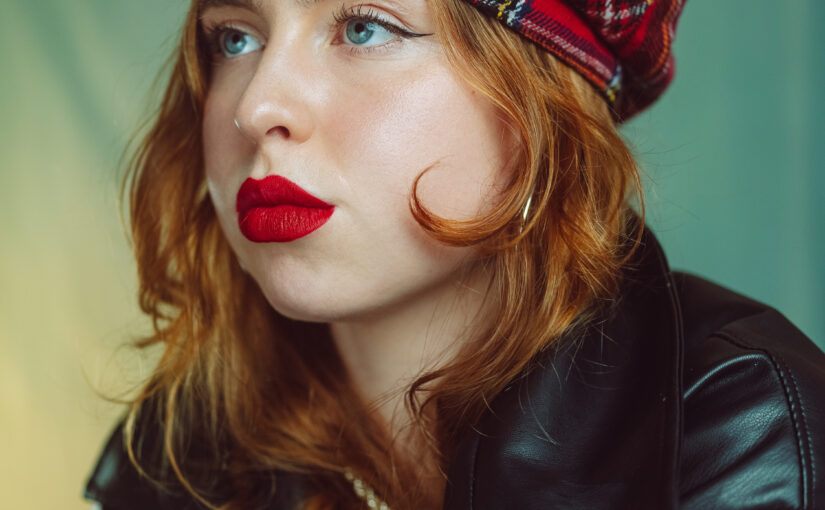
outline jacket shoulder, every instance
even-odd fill
[[[183,485],[172,471],[164,466],[161,455],[163,431],[160,426],[154,425],[151,416],[137,425],[133,448],[142,469],[138,469],[129,457],[126,447],[123,422],[118,423],[108,439],[88,480],[84,490],[84,498],[96,502],[101,510],[206,510],[208,507],[199,502]],[[259,477],[266,495],[265,507],[270,510],[283,510],[297,508],[308,495],[308,482],[302,474],[276,471],[263,473]],[[229,494],[224,472],[209,471],[209,477],[215,484],[211,498],[217,501],[225,501]],[[187,450],[187,462],[202,457],[197,451],[203,448],[198,441],[193,441]]]
[[[685,334],[683,389],[683,438],[681,458],[681,496],[683,508],[817,508],[825,504],[825,393],[825,354],[776,310],[695,276],[675,272],[674,280],[680,300]]]
[[[124,423],[120,422],[115,428],[108,439],[88,480],[84,492],[84,497],[88,500],[97,502],[102,510],[141,510],[149,508],[160,510],[182,509],[187,510],[206,508],[184,493],[183,487],[173,487],[166,482],[161,483],[138,470],[129,457],[125,446]],[[143,451],[147,451],[151,445],[141,445]]]

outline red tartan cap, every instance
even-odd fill
[[[670,48],[685,0],[466,0],[487,14],[494,16],[512,29],[549,51],[576,70],[600,91],[611,105],[615,117],[620,121],[628,119],[654,102],[672,81],[675,63]]]

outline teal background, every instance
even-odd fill
[[[187,2],[164,0],[88,0],[82,3],[53,0],[0,0],[0,229],[0,459],[0,489],[4,508],[86,508],[79,491],[119,407],[103,402],[93,390],[125,392],[151,368],[150,358],[117,347],[147,327],[137,310],[135,270],[117,212],[118,160],[129,138],[158,95],[150,86],[174,44]],[[677,80],[658,104],[623,128],[643,163],[649,220],[663,242],[673,266],[703,275],[778,308],[821,346],[825,346],[825,268],[824,196],[825,92],[825,7],[820,0],[726,0],[690,0],[681,19],[676,45]]]
[[[676,80],[659,103],[623,130],[633,142],[645,168],[649,220],[664,244],[672,266],[698,273],[778,308],[821,346],[825,346],[825,204],[825,103],[822,96],[825,91],[825,3],[816,0],[779,2],[738,0],[714,1],[688,1],[679,25],[675,47],[677,61]]]

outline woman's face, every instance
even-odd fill
[[[446,247],[426,235],[410,213],[409,200],[414,179],[428,168],[418,187],[422,204],[438,215],[452,219],[470,219],[489,210],[508,181],[507,162],[513,148],[510,133],[497,110],[486,98],[470,89],[448,65],[426,0],[369,0],[362,4],[338,0],[203,0],[202,26],[212,42],[213,61],[203,123],[207,185],[225,235],[243,266],[255,278],[271,305],[280,313],[299,320],[327,322],[365,318],[455,287],[460,276],[474,269],[475,247]],[[284,178],[320,201],[297,199]],[[262,195],[269,198],[263,209],[249,209]],[[241,213],[237,212],[240,186],[251,177],[241,194]],[[318,208],[321,201],[333,207]]]

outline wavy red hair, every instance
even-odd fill
[[[287,320],[271,308],[252,279],[242,271],[220,229],[205,186],[201,131],[202,111],[208,83],[207,59],[198,26],[199,1],[193,0],[165,93],[153,125],[134,156],[124,184],[140,281],[140,306],[153,320],[155,333],[137,342],[140,347],[161,344],[164,353],[149,380],[131,404],[125,435],[133,461],[155,478],[163,477],[149,459],[160,459],[192,493],[210,506],[228,509],[255,508],[277,490],[277,473],[305,474],[307,508],[358,508],[362,506],[341,473],[350,466],[397,510],[438,506],[441,494],[427,485],[410,460],[399,457],[390,438],[355,393],[325,327]],[[489,291],[501,304],[490,327],[476,332],[459,353],[439,369],[422,375],[407,390],[407,407],[439,468],[445,468],[459,437],[482,415],[491,399],[574,326],[584,323],[616,296],[620,271],[642,233],[628,199],[642,196],[634,157],[618,132],[604,99],[570,68],[460,0],[432,0],[431,6],[448,60],[468,83],[495,104],[510,124],[521,145],[513,161],[513,179],[496,209],[481,218],[459,222],[435,216],[422,206],[411,189],[410,212],[433,238],[454,245],[478,244],[494,277]],[[152,445],[152,431],[156,431],[163,444]],[[158,458],[145,452],[157,447]]]

